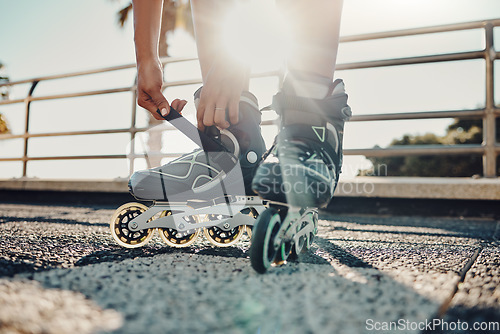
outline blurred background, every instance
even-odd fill
[[[22,100],[26,98],[35,78],[134,64],[133,25],[129,1],[92,0],[80,1],[16,1],[0,0],[0,83],[26,81],[12,86],[0,86],[0,141],[0,178],[23,177],[23,152],[34,159],[27,162],[26,177],[69,179],[94,179],[127,178],[131,170],[149,167],[143,153],[147,151],[152,132],[138,133],[133,144],[130,132],[106,133],[111,129],[129,129],[133,117],[137,129],[153,126],[146,111],[135,105],[132,90],[136,74],[133,65],[119,70],[40,81],[32,95],[41,98],[30,103],[29,132],[37,136],[30,138],[27,147],[22,136],[25,130],[26,105]],[[345,81],[351,107],[355,115],[456,110],[473,110],[485,108],[485,59],[476,59],[397,66],[354,69],[342,69],[342,64],[389,59],[484,50],[486,44],[482,28],[456,31],[341,43],[339,47],[337,76]],[[341,26],[341,36],[346,36],[500,18],[500,0],[345,0]],[[482,118],[462,119],[444,118],[362,122],[352,122],[346,125],[345,149],[360,149],[396,145],[433,144],[437,145],[482,144]],[[370,157],[352,154],[345,157],[342,178],[349,179],[361,175],[460,176],[483,175],[482,154],[442,157]],[[168,17],[161,51],[164,56],[194,58],[196,53],[188,0],[166,1],[164,17]],[[183,114],[194,121],[193,93],[199,86],[200,71],[196,60],[168,63],[165,69],[166,84],[182,83],[165,89],[167,99],[181,98],[190,101]],[[252,70],[256,75],[280,70],[282,61],[274,42],[279,41],[273,30],[278,19],[264,7],[258,7],[262,15],[251,31],[255,31],[260,54]],[[267,106],[279,87],[280,76],[252,78],[251,91],[258,97],[261,107]],[[166,131],[160,136],[162,145],[159,149],[166,155],[164,162],[173,154],[191,150],[193,146],[176,131]],[[112,89],[123,88],[120,92],[59,99],[44,99],[40,97]],[[268,125],[263,128],[266,141],[270,146],[277,129],[275,125]],[[100,134],[43,136],[47,133],[95,131]],[[494,77],[494,101],[500,101],[499,74]],[[131,146],[135,153],[141,155],[132,166],[125,155],[131,154]],[[494,27],[494,44],[500,46],[500,27]],[[73,158],[103,154],[107,159]],[[41,158],[61,156],[68,159],[45,160]],[[264,119],[272,120],[276,115],[266,114]],[[6,103],[14,100],[21,100],[14,104]]]

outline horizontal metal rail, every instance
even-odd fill
[[[480,155],[484,152],[484,148],[480,145],[468,144],[460,145],[412,145],[410,149],[407,149],[407,146],[394,146],[387,148],[351,149],[344,149],[344,155],[362,155],[374,157],[388,157],[420,155],[452,155],[475,154]],[[178,153],[154,153],[142,154],[138,153],[132,154],[83,155],[44,156],[37,156],[13,158],[3,158],[2,161],[34,161],[57,160],[77,160],[100,159],[122,159],[155,157],[170,158],[178,158],[183,152]],[[497,153],[500,153],[500,146],[496,144],[495,149]]]
[[[395,66],[412,65],[430,63],[454,61],[459,61],[475,59],[484,59],[484,51],[473,51],[471,52],[465,52],[441,54],[437,55],[423,56],[399,58],[369,61],[340,64],[336,66],[336,70],[347,70],[360,69]],[[498,53],[496,53],[496,58],[499,58]]]
[[[422,155],[453,155],[476,154],[480,155],[484,153],[484,146],[477,144],[463,144],[459,145],[419,145],[403,146],[403,145],[386,148],[355,149],[347,149],[343,152],[348,155],[367,155],[373,157],[392,157],[399,156]],[[496,145],[495,149],[497,153],[500,153],[500,146]]]
[[[136,86],[78,92],[41,96],[33,96],[33,92],[40,82],[118,71],[135,68],[135,64],[125,65],[61,74],[1,83],[0,87],[8,87],[25,84],[31,84],[31,88],[25,98],[5,100],[0,100],[0,106],[23,103],[25,107],[25,131],[20,134],[0,134],[0,140],[24,139],[24,154],[20,157],[12,157],[0,158],[0,162],[5,161],[23,161],[23,176],[27,175],[27,161],[47,160],[94,159],[131,159],[130,169],[132,170],[134,159],[146,156],[142,154],[137,154],[132,150],[131,154],[55,156],[28,156],[29,138],[105,134],[129,133],[133,141],[137,133],[147,131],[149,128],[136,128],[135,123],[136,107],[135,102]],[[346,36],[340,38],[340,43],[346,43],[438,33],[477,29],[483,29],[487,46],[482,50],[376,60],[337,64],[336,70],[347,70],[409,65],[481,59],[486,62],[486,87],[485,108],[481,109],[391,113],[355,115],[350,122],[383,121],[445,118],[483,118],[483,143],[479,145],[451,145],[395,146],[387,148],[348,149],[343,152],[347,155],[387,156],[480,154],[484,156],[483,173],[487,178],[496,176],[496,159],[500,151],[499,146],[496,142],[495,122],[500,113],[500,109],[494,104],[494,61],[500,58],[500,52],[496,52],[493,43],[493,28],[500,25],[500,19],[489,20],[411,29]],[[31,133],[29,129],[30,107],[31,102],[120,93],[131,91],[134,95],[131,126],[127,128],[39,133]],[[201,78],[164,82],[164,88],[201,84]],[[164,65],[182,62],[197,61],[195,57],[185,57],[171,58],[161,58]],[[283,71],[268,71],[253,74],[252,78],[275,76],[282,79]],[[278,120],[267,120],[261,125],[276,125]],[[161,154],[165,157],[177,157],[180,153]],[[162,130],[172,130],[175,128],[167,126]],[[154,157],[159,154],[149,154]]]
[[[72,72],[70,73],[46,76],[28,79],[15,81],[4,83],[0,83],[0,87],[5,86],[25,84],[26,83],[31,83],[35,81],[45,81],[59,79],[70,78],[80,76],[110,72],[127,69],[132,69],[137,66],[134,64],[129,64],[125,65],[122,65],[89,70],[85,71]],[[161,59],[161,60],[164,65],[177,62],[196,61],[198,60],[198,58],[192,57],[165,57]]]
[[[343,43],[363,41],[380,39],[402,37],[426,34],[440,33],[484,28],[488,25],[496,26],[500,26],[500,19],[493,19],[491,20],[485,20],[469,22],[450,24],[426,27],[405,29],[372,33],[362,34],[347,36],[342,36],[339,42]]]
[[[113,129],[95,130],[73,131],[58,132],[42,133],[36,133],[26,134],[26,133],[14,135],[8,135],[6,134],[0,135],[0,140],[5,139],[31,138],[42,137],[70,136],[85,135],[108,134],[124,133],[135,132],[140,132],[147,131],[149,128],[134,128],[136,129],[128,128],[122,128],[118,129]]]
[[[91,96],[115,93],[132,92],[136,91],[137,88],[134,84],[134,86],[119,88],[99,90],[80,92],[60,94],[37,97],[33,96],[29,96],[25,98],[0,101],[0,105],[6,105],[27,102],[37,101],[52,100],[69,98],[76,97]],[[163,84],[163,88],[174,87],[188,85],[200,84],[202,83],[201,79],[192,79],[190,80],[184,80],[180,81],[166,82]],[[267,72],[263,72],[254,74],[250,77],[257,78],[273,76],[277,76],[279,73],[279,71],[271,71]],[[9,85],[14,85],[14,83],[10,83]]]
[[[375,114],[355,115],[351,117],[350,122],[380,121],[399,120],[427,119],[452,118],[480,118],[484,113],[484,109],[474,109],[472,110],[460,110],[440,111],[418,112],[391,113],[383,114]],[[497,111],[500,115],[500,109],[496,109],[496,113]]]
[[[183,152],[178,153],[160,153],[138,154],[113,154],[91,155],[72,155],[50,156],[37,156],[14,158],[3,158],[2,161],[35,161],[58,160],[82,160],[105,159],[125,159],[130,158],[134,159],[139,158],[147,158],[152,156],[156,156],[164,158],[176,158],[180,156]]]

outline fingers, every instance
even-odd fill
[[[157,102],[147,94],[144,94],[145,98],[139,98],[139,105],[144,108],[151,112],[152,116],[156,119],[160,120],[164,119],[159,115],[157,114],[158,108],[163,116],[167,116],[170,110],[170,107],[167,100],[163,97],[162,93],[160,98],[161,102],[157,104]],[[182,111],[186,105],[188,101],[179,99],[174,99],[171,104],[171,107],[177,111],[182,114]]]
[[[157,90],[150,92],[150,95],[156,107],[154,110],[148,110],[153,113],[154,116],[156,113],[156,109],[159,109],[163,117],[167,116],[170,110],[170,107],[166,99],[161,92],[162,91],[155,91]]]
[[[182,114],[182,111],[187,103],[187,101],[185,100],[176,99],[172,101],[171,106],[171,107],[177,111]]]
[[[228,128],[230,125],[226,118],[226,110],[227,102],[210,102],[204,110],[203,121],[204,126],[210,126],[215,125],[222,129]]]
[[[201,92],[200,101],[197,112],[198,127],[203,130],[205,126],[211,126],[215,125],[222,129],[228,128],[231,124],[237,123],[238,119],[238,107],[240,94],[237,95],[237,98],[232,98],[224,94],[215,94],[211,93],[207,90]],[[227,116],[227,111],[229,111],[229,120]]]
[[[239,121],[239,102],[240,102],[239,98],[237,99],[233,99],[229,102],[228,106],[229,120],[231,123],[232,124],[237,124]]]
[[[181,112],[187,104],[188,102],[186,100],[182,100],[180,107],[179,106],[180,112]]]
[[[206,105],[206,101],[200,97],[200,101],[197,108],[197,124],[199,129],[203,131],[205,128],[204,120],[205,114]]]
[[[138,95],[138,104],[143,108],[149,111],[155,119],[160,120],[163,118],[155,112],[158,108],[153,100],[147,93],[143,92],[139,92]]]
[[[213,101],[208,101],[208,104],[206,104],[204,110],[202,110],[203,116],[202,121],[204,126],[211,126],[215,124],[214,122],[215,110],[215,102]]]
[[[223,129],[227,128],[231,125],[230,124],[227,119],[226,114],[228,103],[226,100],[222,99],[217,99],[219,100],[215,103],[214,114],[214,122],[219,128]]]
[[[207,94],[208,90],[204,88],[201,92],[200,99],[197,109],[197,121],[199,130],[204,130],[205,126],[209,126],[213,125],[213,118],[214,106],[210,99],[211,94]]]
[[[163,95],[160,90],[154,90],[146,91],[142,90],[138,92],[138,104],[142,107],[149,111],[155,119],[160,120],[163,118],[159,115],[155,112],[159,109],[162,115],[164,116],[168,115],[170,108],[168,102]]]
[[[234,98],[228,101],[227,99],[221,98],[215,99],[217,100],[202,97],[197,112],[198,127],[202,130],[207,126],[215,125],[222,129],[226,129],[232,124],[236,124],[238,121],[238,111],[239,99]],[[168,116],[170,109],[170,105],[161,92],[150,93],[140,92],[138,97],[139,105],[151,112],[152,116],[156,119],[160,120],[164,119],[156,112],[159,109],[163,117]],[[187,103],[187,100],[176,99],[171,102],[171,107],[180,113],[181,113]]]
[[[197,114],[197,126],[199,130],[203,131],[205,129],[205,125],[203,123],[203,117],[204,117],[203,113],[200,112],[200,109],[198,109]]]

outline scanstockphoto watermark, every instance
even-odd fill
[[[367,176],[388,176],[388,164],[372,164],[368,169],[366,164],[349,164],[342,167],[342,171],[350,175]]]
[[[321,181],[321,174],[326,172],[324,164],[320,163],[316,164],[308,162],[307,166],[298,165],[276,164],[261,166],[259,171],[260,177],[259,183],[261,188],[258,192],[262,194],[283,193],[288,193],[292,192],[296,194],[314,194],[319,197],[331,191],[335,188],[334,184],[331,185]],[[365,180],[362,182],[341,182],[336,185],[342,194],[372,194],[375,190],[375,185]],[[387,173],[387,165],[379,165],[376,168],[378,174],[365,174],[365,176],[377,175],[381,176]],[[356,171],[360,169],[355,167]],[[353,166],[348,167],[353,169]]]
[[[367,319],[365,323],[365,329],[368,331],[380,332],[397,331],[461,331],[459,332],[468,331],[475,331],[479,332],[490,331],[500,331],[500,322],[477,322],[471,323],[459,320],[455,321],[446,321],[442,319],[434,319],[422,321],[412,321],[405,319],[400,319],[396,321],[376,321],[372,319]]]
[[[353,181],[347,180],[338,184],[338,189],[337,193],[344,195],[369,195],[375,193],[375,185],[372,181],[371,183],[369,178],[365,178],[360,182],[356,182],[355,178]],[[358,165],[353,164],[343,167],[344,173],[348,167],[347,173],[350,175],[365,176],[377,176],[375,177],[384,176],[388,176],[388,167],[386,164],[382,164],[372,165],[369,169],[365,169],[365,165]]]

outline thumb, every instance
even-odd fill
[[[160,111],[163,116],[164,116],[168,115],[170,108],[168,101],[166,99],[161,92],[155,93],[154,96],[151,96],[153,100],[154,103]]]

